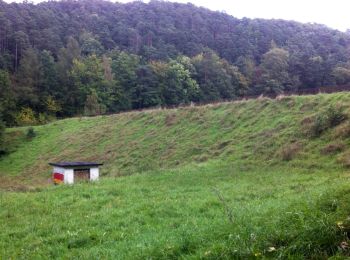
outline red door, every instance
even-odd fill
[[[64,179],[64,175],[60,173],[53,173],[53,178],[54,184],[58,184],[63,183]]]

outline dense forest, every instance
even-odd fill
[[[238,19],[221,12],[215,12],[189,4],[180,4],[153,0],[149,3],[135,2],[124,4],[98,0],[60,1],[50,1],[35,5],[27,2],[8,4],[0,0],[0,111],[3,123],[0,127],[0,140],[3,126],[26,125],[44,123],[58,117],[65,117],[77,115],[95,115],[149,107],[178,105],[193,102],[207,102],[240,97],[244,95],[253,95],[327,86],[350,84],[350,35],[318,24],[303,24],[291,21],[252,19]]]

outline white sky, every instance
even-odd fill
[[[307,23],[307,22],[324,24],[330,27],[343,31],[350,28],[350,0],[230,0],[177,0],[174,2],[180,2],[185,3],[190,2],[196,5],[206,7],[213,10],[225,11],[227,13],[239,18],[245,17],[254,18],[264,18],[269,19],[273,18],[291,20]],[[4,0],[7,2],[22,2],[22,0]],[[43,0],[31,0],[35,3],[41,2]],[[117,2],[131,2],[128,0],[120,0]]]

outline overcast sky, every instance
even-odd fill
[[[174,2],[190,2],[196,5],[206,7],[213,10],[225,11],[227,13],[239,18],[245,17],[254,18],[277,18],[289,20],[294,20],[302,22],[313,22],[325,24],[330,27],[344,31],[350,27],[350,0],[177,0]],[[22,2],[22,0],[4,0],[7,2]],[[43,1],[41,0],[33,0],[34,4]],[[131,2],[127,0],[120,0],[117,2]]]

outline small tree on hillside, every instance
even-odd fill
[[[88,116],[92,116],[101,114],[101,107],[98,101],[98,96],[95,90],[92,90],[91,94],[87,96],[85,103],[84,110],[84,115]]]
[[[51,96],[48,96],[46,99],[45,103],[46,107],[46,109],[50,114],[55,115],[56,115],[56,113],[61,111],[62,109],[61,105]]]
[[[37,120],[36,120],[34,111],[31,108],[27,107],[26,108],[22,108],[20,112],[17,114],[16,119],[16,123],[21,126],[29,125],[33,125],[37,123]]]

